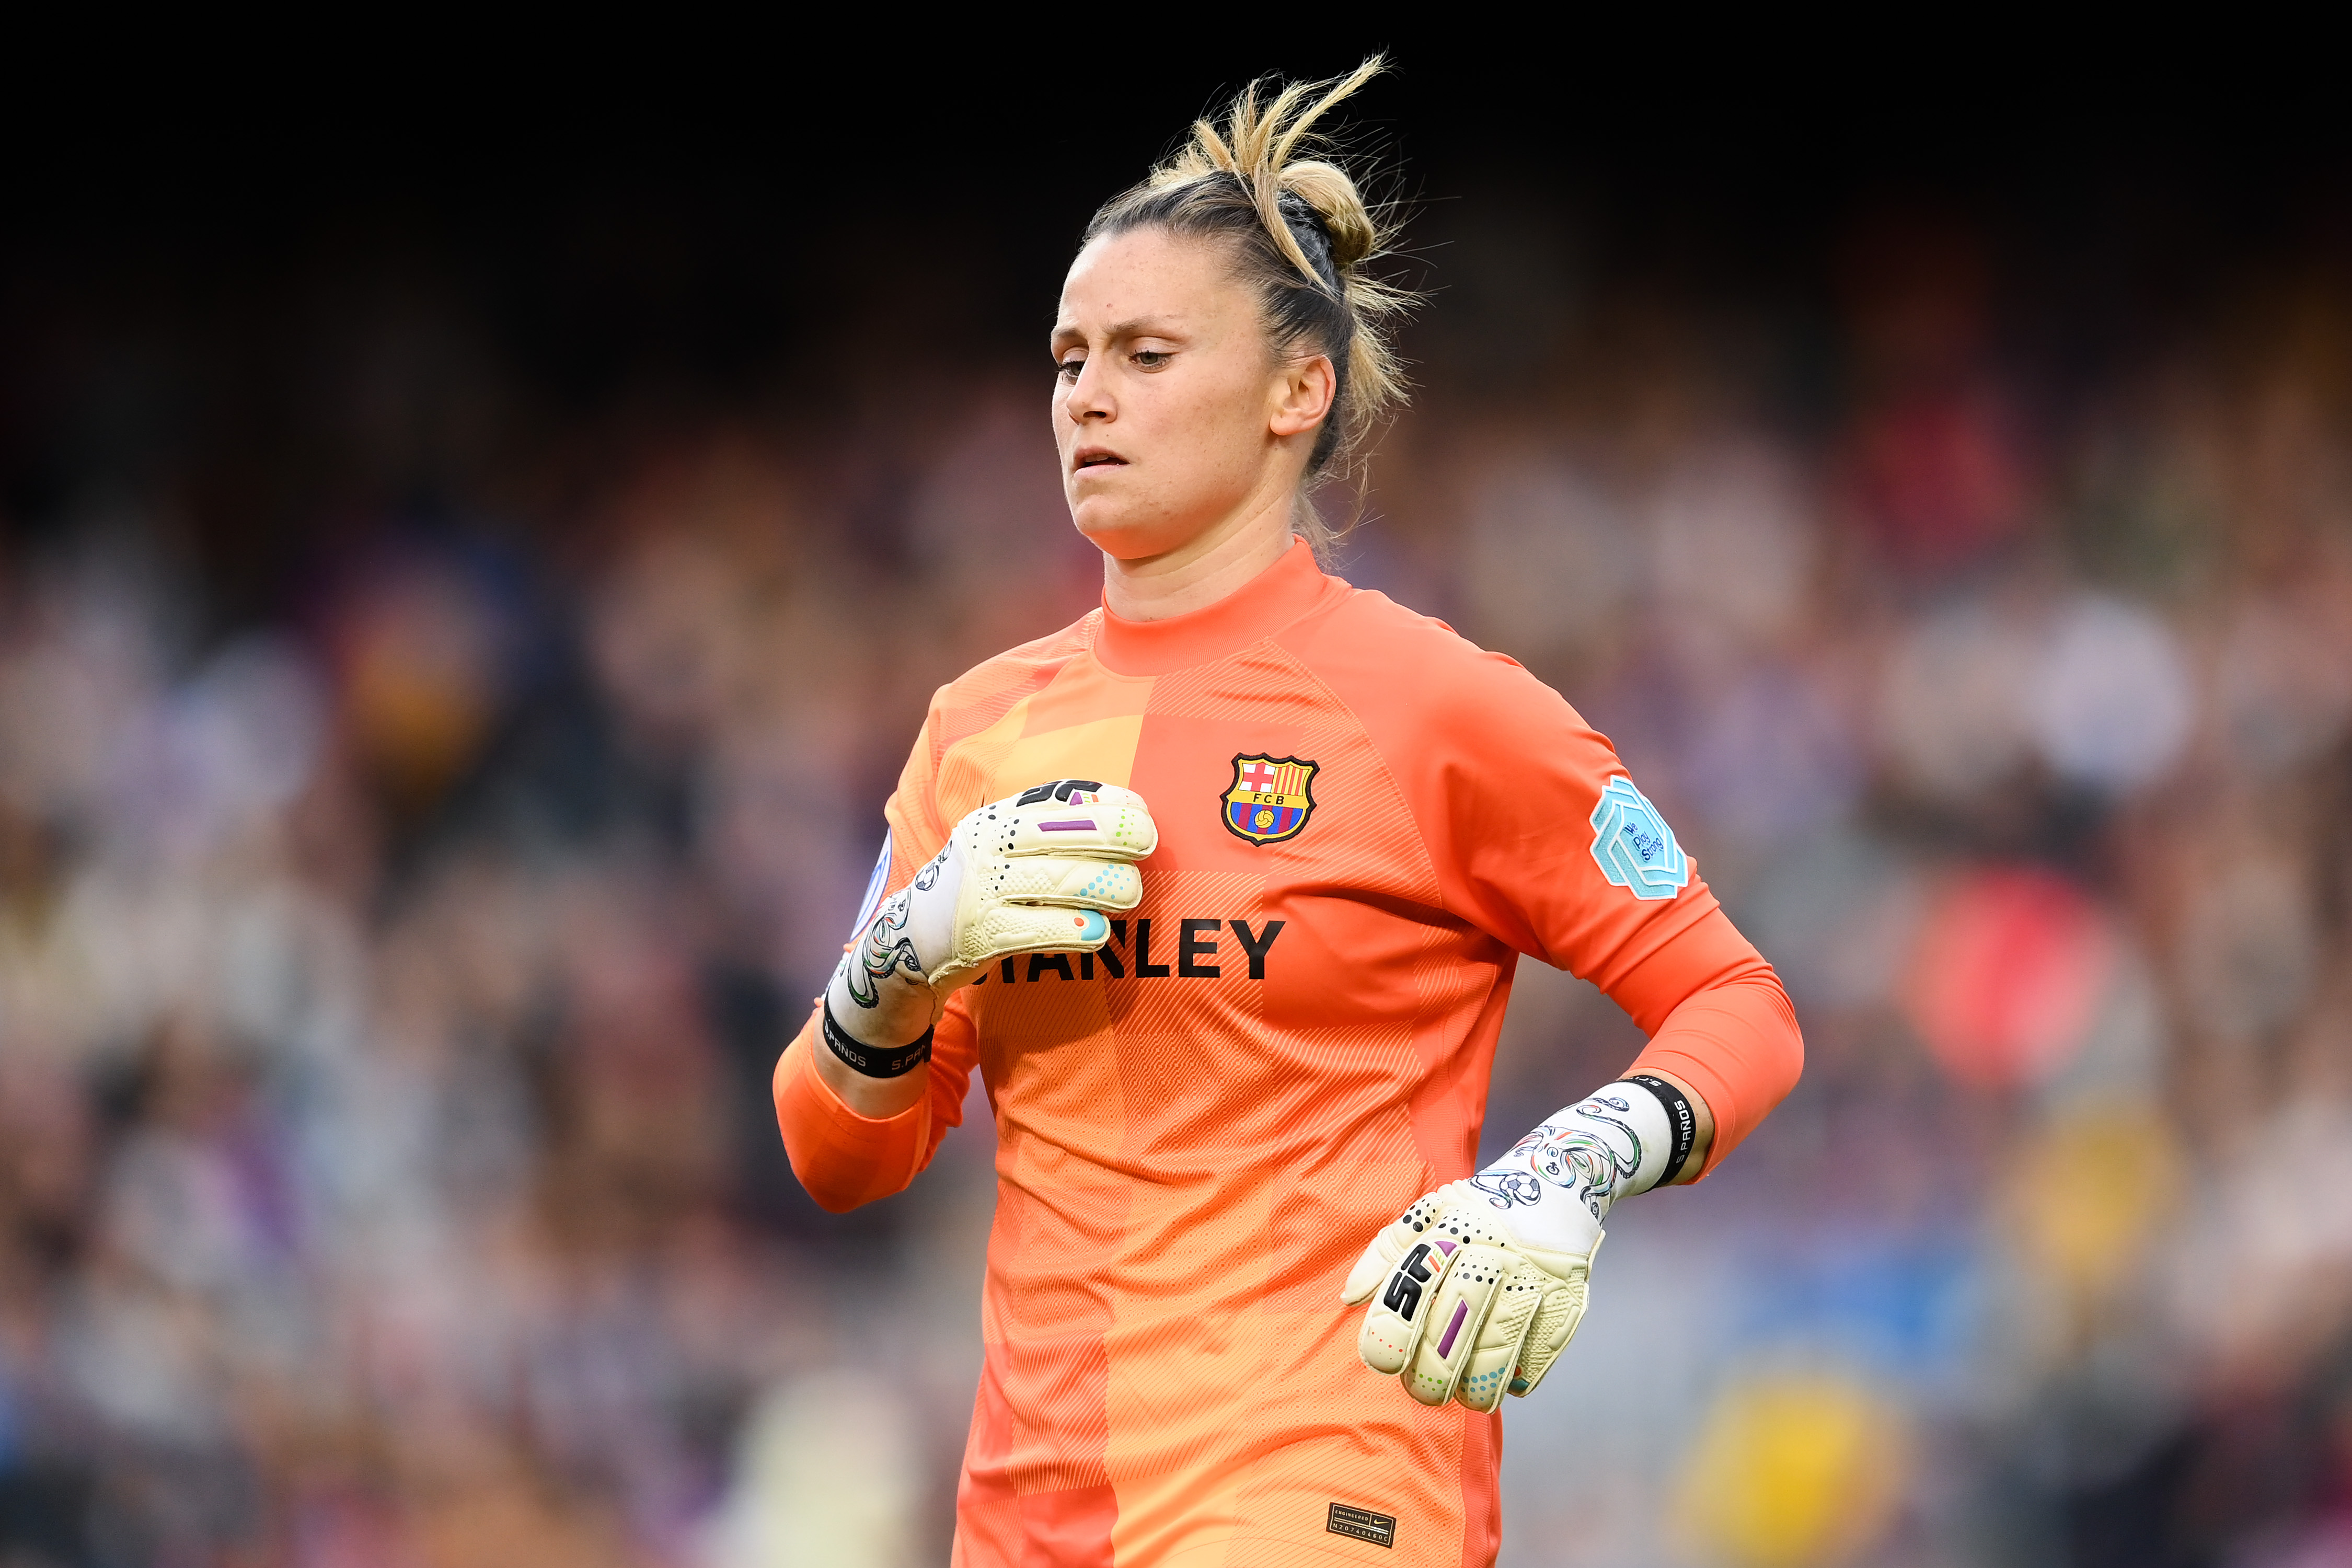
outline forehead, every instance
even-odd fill
[[[1102,326],[1146,318],[1176,319],[1203,324],[1249,305],[1219,246],[1213,240],[1175,236],[1158,228],[1140,228],[1098,237],[1083,247],[1072,264],[1061,291],[1058,326]]]

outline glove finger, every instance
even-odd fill
[[[1423,1337],[1448,1271],[1464,1248],[1450,1237],[1414,1237],[1385,1276],[1385,1286],[1369,1304],[1360,1330],[1359,1356],[1373,1370],[1386,1373],[1402,1373],[1412,1363],[1417,1347]]]
[[[1450,1398],[1473,1355],[1501,1283],[1517,1261],[1509,1251],[1499,1247],[1463,1244],[1441,1237],[1433,1244],[1440,1249],[1454,1249],[1421,1327],[1416,1354],[1402,1377],[1407,1391],[1417,1402],[1431,1405],[1443,1405]]]
[[[1142,877],[1134,866],[1124,862],[1059,856],[1004,861],[992,870],[992,891],[998,900],[1022,903],[1072,906],[1121,911],[1136,909],[1142,897]]]
[[[1491,1308],[1454,1392],[1454,1398],[1467,1408],[1485,1414],[1498,1405],[1520,1363],[1523,1347],[1544,1299],[1559,1283],[1541,1268],[1516,1258],[1496,1289]]]
[[[1111,933],[1108,919],[1094,909],[1003,904],[981,910],[968,935],[966,963],[982,966],[1001,957],[1039,952],[1094,952],[1108,942]]]
[[[1552,1271],[1556,1283],[1546,1291],[1524,1338],[1509,1388],[1511,1394],[1524,1397],[1538,1387],[1571,1340],[1584,1314],[1589,1298],[1590,1256],[1558,1262]]]
[[[1149,857],[1158,846],[1157,827],[1141,796],[1125,787],[1066,779],[1034,788],[1015,799],[1009,813],[999,812],[1009,826],[998,852],[1010,857],[1081,854],[1129,862]]]

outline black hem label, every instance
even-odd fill
[[[1396,1521],[1394,1517],[1334,1501],[1329,1504],[1326,1531],[1370,1542],[1385,1548],[1394,1548]]]

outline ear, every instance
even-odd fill
[[[1273,389],[1273,406],[1269,420],[1269,431],[1279,438],[1314,431],[1328,414],[1336,393],[1336,374],[1328,355],[1319,354],[1281,367]]]

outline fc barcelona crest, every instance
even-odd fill
[[[1233,760],[1235,778],[1223,797],[1223,819],[1229,832],[1261,846],[1293,837],[1304,828],[1315,806],[1310,786],[1319,764],[1292,757],[1276,759],[1260,755],[1236,755]]]

